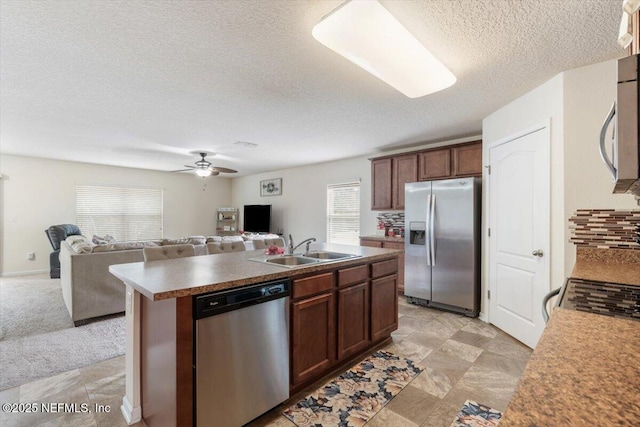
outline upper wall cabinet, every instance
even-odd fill
[[[451,176],[451,150],[448,148],[444,149],[439,149],[422,152],[418,154],[419,160],[419,180],[421,181],[447,177]]]
[[[372,210],[392,209],[392,198],[391,194],[392,182],[392,158],[385,158],[372,161],[371,175],[372,189]]]
[[[452,176],[470,176],[475,175],[482,176],[482,144],[480,142],[459,147],[455,147],[451,149],[452,155]]]
[[[416,182],[418,177],[418,159],[416,154],[411,155],[393,157],[392,168],[393,171],[392,176],[392,209],[404,209],[405,183]]]
[[[372,210],[399,210],[404,209],[404,183],[432,180],[456,177],[482,176],[482,141],[474,141],[474,142],[422,151],[418,152],[405,153],[393,156],[372,159]]]

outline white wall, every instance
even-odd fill
[[[1,155],[0,162],[1,225],[0,236],[0,274],[14,274],[49,269],[49,254],[52,250],[44,231],[51,225],[75,222],[75,184],[97,184],[164,188],[164,237],[178,237],[188,235],[211,235],[215,233],[215,208],[230,205],[231,199],[231,179],[215,177],[203,180],[192,175],[153,171],[6,155]],[[36,252],[36,261],[27,261],[28,252]]]
[[[598,149],[600,128],[616,95],[617,68],[616,61],[612,60],[564,72],[492,114],[483,121],[483,149],[484,163],[488,162],[487,144],[551,118],[551,289],[562,285],[564,278],[571,273],[575,260],[575,246],[569,241],[570,233],[568,219],[578,209],[604,208],[609,209],[639,209],[633,195],[612,195],[612,182],[607,170],[601,160]],[[487,260],[488,246],[485,242],[483,250],[483,312],[486,302]],[[486,197],[482,211],[486,213]]]
[[[236,178],[232,179],[232,206],[240,208],[241,216],[239,226],[242,230],[243,223],[242,206],[249,204],[272,204],[272,216],[271,227],[274,232],[283,227],[285,235],[291,233],[295,243],[310,237],[314,237],[320,242],[326,242],[326,199],[327,185],[355,181],[361,181],[361,219],[360,228],[361,234],[373,234],[376,226],[376,212],[371,212],[371,177],[370,162],[365,156],[278,171],[268,173]],[[282,195],[261,197],[259,184],[262,179],[282,178]]]
[[[316,237],[318,241],[326,242],[326,195],[327,185],[361,180],[361,212],[360,235],[374,235],[377,227],[376,218],[380,211],[371,211],[371,158],[468,142],[481,139],[480,135],[428,144],[418,145],[406,148],[373,153],[367,156],[329,162],[244,177],[234,178],[232,182],[232,206],[240,208],[241,216],[239,225],[242,230],[242,207],[246,204],[272,204],[272,232],[282,227],[286,236],[291,233],[295,243],[310,237]],[[282,196],[260,197],[259,182],[264,179],[283,178],[283,189]]]
[[[613,184],[608,171],[600,158],[598,147],[600,129],[616,95],[617,68],[616,61],[612,60],[564,72],[564,114],[565,130],[564,134],[565,186],[565,224],[577,209],[639,209],[633,195],[619,194],[612,194]],[[569,242],[570,230],[565,226],[565,275],[570,274],[575,260],[575,245]]]
[[[565,219],[564,210],[564,165],[563,132],[564,123],[563,116],[563,75],[560,74],[533,90],[498,110],[483,120],[483,164],[489,164],[488,149],[490,144],[537,125],[550,122],[551,126],[550,132],[551,138],[550,154],[551,186],[551,231],[550,288],[560,286],[563,282],[565,272],[564,261]],[[488,303],[486,296],[486,286],[488,282],[488,256],[489,246],[488,241],[485,237],[483,241],[482,261],[483,269],[482,292],[482,312],[487,313]],[[488,191],[483,191],[483,235],[486,236],[488,204]],[[484,181],[489,180],[485,170]]]

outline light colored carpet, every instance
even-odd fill
[[[49,279],[47,275],[25,276],[0,278],[0,367],[0,390],[12,387],[81,367],[124,354],[126,345],[124,316],[118,315],[75,328],[64,303],[59,279]]]

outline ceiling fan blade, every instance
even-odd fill
[[[221,167],[212,166],[211,168],[212,170],[224,173],[237,173],[237,171],[232,169]]]
[[[184,165],[184,166],[188,168],[194,169],[198,168],[196,166]]]
[[[176,172],[191,171],[194,169],[181,169],[183,170],[178,170],[168,171],[172,173]]]
[[[212,169],[211,173],[212,172],[210,176],[216,176],[220,174],[221,173],[217,171],[213,171]]]

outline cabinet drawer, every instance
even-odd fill
[[[383,245],[383,248],[404,250],[405,246],[404,242],[391,242],[385,241]]]
[[[396,273],[398,269],[398,264],[397,259],[390,260],[378,262],[372,264],[372,272],[371,276],[373,279],[377,278]]]
[[[374,240],[369,240],[361,239],[360,244],[360,246],[382,248],[383,243],[382,241]]]
[[[300,298],[309,295],[311,295],[332,289],[334,284],[333,273],[327,273],[319,275],[313,276],[301,279],[297,279],[293,280],[293,298]]]
[[[368,279],[368,265],[362,265],[358,266],[340,270],[338,272],[338,286],[341,287],[346,286],[352,284],[364,282]]]

